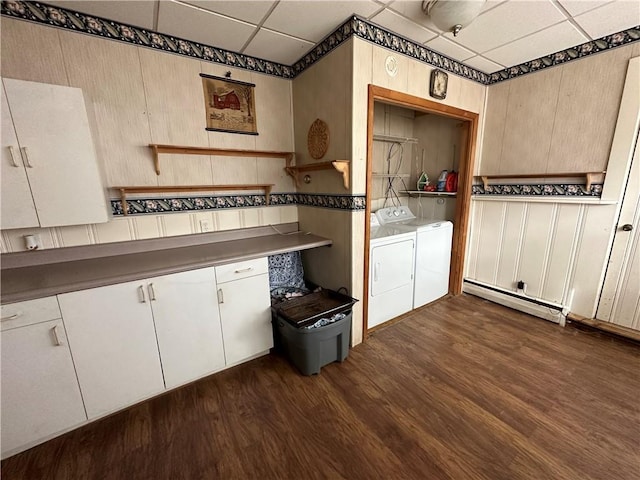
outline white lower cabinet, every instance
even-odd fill
[[[2,306],[2,455],[12,454],[74,426],[115,411],[154,395],[265,353],[273,346],[267,258],[214,267],[204,268],[136,281],[62,294],[57,296]]]
[[[71,428],[87,420],[63,323],[60,318],[48,320],[44,310],[58,309],[55,297],[10,305],[13,311],[7,313],[3,305],[3,320],[1,338],[1,370],[2,388],[1,401],[2,431],[1,438],[3,458],[22,447],[26,448],[57,433]],[[32,323],[25,325],[23,319],[27,319]]]
[[[218,284],[218,297],[224,342],[226,361],[227,365],[232,365],[253,357],[270,349],[273,345],[273,335],[271,323],[270,298],[267,259],[262,258],[255,260],[217,267],[218,277],[229,281]],[[234,275],[241,278],[234,279]]]
[[[156,330],[158,343],[166,387],[171,388],[199,378],[225,367],[225,359],[216,293],[215,269],[212,267],[158,277],[149,281],[150,298]]]
[[[137,281],[57,295],[67,331],[87,414],[90,419],[134,403],[164,390],[164,384],[153,319],[145,283]]]

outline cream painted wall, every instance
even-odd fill
[[[274,183],[274,192],[296,191],[292,181],[283,171],[284,161],[279,159],[167,155],[161,157],[161,176],[156,176],[148,143],[210,147],[294,151],[291,81],[84,35],[2,17],[2,76],[33,81],[78,87],[84,91],[92,124],[97,154],[102,163],[105,185],[170,185],[195,184]],[[22,235],[38,233],[43,248],[50,248],[196,233],[200,233],[200,220],[209,220],[214,231],[297,221],[297,206],[288,206],[143,216],[114,219],[106,224],[40,229],[5,230],[0,237],[0,252],[24,251]],[[233,78],[254,83],[259,136],[207,132],[204,128],[203,94],[200,73],[222,76],[230,69]]]
[[[415,144],[409,143],[400,144],[373,140],[373,152],[371,204],[371,210],[375,211],[384,206],[388,188],[389,178],[374,176],[378,174],[397,173],[409,177],[392,179],[394,191],[398,194],[398,199],[390,191],[386,206],[390,207],[398,202],[405,206],[408,201],[408,196],[398,193],[410,188],[412,170],[415,170],[416,150]],[[414,137],[414,125],[415,119],[413,111],[390,105],[375,102],[374,109],[374,134],[379,134],[411,138]]]
[[[481,170],[484,174],[523,173],[578,172],[607,169],[610,173],[605,180],[603,199],[615,202],[620,200],[624,186],[624,163],[628,161],[623,155],[610,154],[629,59],[640,54],[640,43],[631,45],[489,87]],[[619,206],[615,204],[563,203],[550,200],[541,202],[512,198],[499,199],[476,198],[472,204],[470,232],[465,277],[515,291],[515,282],[522,280],[528,283],[527,295],[569,306],[571,311],[590,318],[594,316],[605,271]]]

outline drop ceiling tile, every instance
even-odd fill
[[[441,33],[441,31],[422,10],[422,0],[396,0],[387,7],[396,12],[426,28],[438,33]],[[504,2],[506,0],[488,0],[482,10],[484,12],[493,8],[497,5]]]
[[[137,26],[146,29],[154,29],[154,8],[156,2],[152,1],[78,1],[52,1],[46,0],[48,4],[53,5],[87,14]]]
[[[468,48],[481,53],[494,49],[517,39],[565,20],[566,16],[554,5],[549,0],[539,1],[515,1],[502,3],[490,10],[484,12],[469,25],[462,29],[455,39],[456,42]],[[445,33],[446,38],[454,38],[452,33]]]
[[[443,37],[440,36],[427,42],[425,46],[435,51],[441,53],[459,61],[463,61],[477,54]]]
[[[291,65],[301,57],[315,45],[313,43],[298,39],[263,28],[262,27],[250,43],[243,53],[260,58],[277,62],[287,65]]]
[[[386,29],[419,43],[423,43],[437,36],[436,32],[427,29],[417,24],[390,10],[386,9],[371,18],[371,21],[385,28]]]
[[[589,40],[573,25],[569,22],[565,21],[521,39],[493,50],[484,53],[483,56],[493,61],[503,65],[512,66],[568,48],[585,42]]]
[[[640,23],[640,2],[636,1],[619,0],[608,4],[573,18],[593,39],[598,38],[627,29]]]
[[[159,8],[158,21],[158,31],[179,37],[233,51],[240,51],[257,27],[210,12],[201,9],[170,1],[162,1]]]
[[[259,24],[275,2],[271,0],[254,1],[250,0],[237,0],[233,1],[223,0],[184,0],[184,2],[211,11],[237,19],[250,23]]]
[[[559,0],[560,5],[567,10],[568,13],[573,16],[576,16],[603,5],[610,2],[599,0]]]
[[[369,0],[342,1],[296,0],[291,1],[287,0],[279,3],[264,23],[263,27],[316,43],[332,32],[352,14],[357,14],[366,18],[380,9],[381,5]]]
[[[491,61],[481,56],[477,56],[466,60],[464,63],[468,66],[477,69],[486,73],[492,73],[501,70],[505,68],[504,66]]]

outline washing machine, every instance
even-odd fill
[[[392,225],[380,225],[372,213],[370,236],[369,265],[368,322],[366,326],[370,329],[411,310],[413,305],[416,232],[397,228]]]
[[[412,308],[417,308],[440,298],[449,292],[449,283],[453,225],[450,221],[416,218],[407,206],[381,209],[377,211],[376,215],[381,225],[392,225],[395,229],[416,233],[416,247],[414,273],[414,288]]]

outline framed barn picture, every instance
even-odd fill
[[[254,135],[258,135],[256,118],[254,92],[255,85],[226,78],[217,77],[204,74],[199,74],[202,78],[206,115],[206,130]]]

